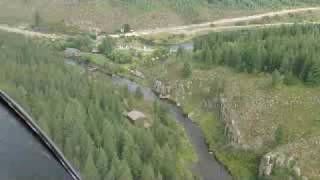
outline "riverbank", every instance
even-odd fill
[[[141,89],[146,100],[159,100],[168,107],[171,113],[175,118],[184,128],[186,132],[188,137],[194,148],[198,158],[198,162],[193,165],[192,169],[195,174],[199,174],[204,180],[232,180],[232,178],[227,170],[213,155],[208,149],[204,134],[198,125],[194,123],[194,121],[187,117],[187,113],[184,112],[182,108],[178,106],[176,102],[172,100],[167,100],[161,99],[154,93],[152,89],[140,85],[136,82],[127,78],[126,76],[120,75],[115,75],[111,73],[106,72],[98,67],[98,71],[104,74],[109,78],[117,85],[124,85],[128,86],[129,91],[135,92],[137,88]]]

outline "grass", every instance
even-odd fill
[[[225,67],[218,66],[210,69],[199,66],[197,62],[192,62],[193,72],[191,78],[183,78],[182,74],[183,60],[176,60],[172,58],[167,63],[157,63],[150,65],[144,64],[140,66],[139,70],[143,72],[148,79],[148,83],[151,87],[155,79],[160,79],[172,85],[173,92],[171,94],[173,99],[181,104],[183,108],[191,117],[203,130],[211,150],[215,152],[218,159],[227,166],[233,176],[239,179],[253,179],[257,177],[257,171],[259,163],[259,158],[265,153],[276,149],[278,145],[275,141],[275,132],[278,127],[282,127],[286,145],[296,142],[302,138],[308,139],[320,135],[320,125],[319,121],[320,113],[318,106],[320,94],[320,87],[311,87],[301,84],[291,86],[287,86],[282,84],[276,88],[271,87],[271,76],[263,73],[255,74],[239,73]],[[223,135],[224,124],[217,119],[213,109],[204,107],[203,103],[205,99],[209,99],[208,92],[215,79],[220,79],[225,81],[225,89],[224,96],[231,99],[236,96],[241,97],[239,102],[233,102],[229,105],[239,107],[234,109],[239,115],[236,120],[243,138],[242,143],[248,145],[249,150],[247,151],[232,148]],[[305,159],[300,162],[303,170],[308,174],[317,167],[310,167],[308,162],[311,161],[310,156],[304,155]],[[294,152],[289,152],[289,154],[294,154]]]
[[[83,60],[87,60],[92,63],[95,64],[102,66],[111,61],[108,58],[101,54],[86,53],[82,53],[81,56],[81,57]]]
[[[265,18],[249,21],[246,23],[250,24],[267,24],[278,23],[282,23],[289,22],[294,23],[313,22],[319,22],[320,20],[320,10],[316,10],[314,11],[310,11],[290,14],[280,16],[268,17],[263,17]]]
[[[207,113],[200,122],[200,126],[204,132],[205,136],[210,148],[210,150],[214,152],[217,158],[222,164],[226,165],[232,176],[237,180],[256,180],[257,176],[257,172],[259,161],[259,157],[256,153],[249,151],[235,150],[227,146],[227,142],[226,138],[223,133],[224,128],[222,122],[218,121],[213,114]]]

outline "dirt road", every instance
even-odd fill
[[[288,9],[286,10],[276,11],[248,16],[222,19],[214,21],[197,24],[165,28],[157,28],[148,30],[144,30],[123,34],[125,35],[113,34],[109,36],[116,38],[123,36],[136,36],[153,35],[161,33],[180,34],[184,34],[188,35],[197,33],[201,32],[212,31],[220,31],[234,29],[238,29],[258,27],[263,27],[283,25],[289,25],[293,23],[283,23],[271,24],[257,25],[235,26],[231,24],[235,23],[259,19],[266,17],[280,16],[292,13],[297,13],[309,11],[313,11],[320,10],[320,7],[309,7],[307,8]],[[59,35],[53,34],[49,34],[27,30],[16,27],[11,27],[7,25],[0,25],[0,30],[14,33],[21,34],[32,37],[44,38],[55,39],[63,38],[64,37]]]
[[[62,36],[59,36],[55,34],[49,34],[38,32],[27,30],[16,27],[11,27],[7,25],[0,25],[0,30],[8,32],[17,33],[15,34],[20,34],[30,37],[40,38],[57,39],[62,38]]]
[[[201,31],[206,31],[209,29],[215,30],[216,29],[220,29],[220,30],[225,28],[233,23],[248,21],[260,19],[266,17],[282,16],[285,15],[292,13],[297,13],[309,11],[313,11],[320,10],[320,7],[309,7],[307,8],[288,9],[286,10],[276,11],[248,16],[232,18],[221,19],[219,20],[198,24],[194,24],[183,26],[172,27],[166,28],[159,28],[148,30],[144,30],[125,34],[124,36],[137,36],[152,35],[161,33],[182,34],[192,34]],[[113,37],[119,37],[119,35],[110,35]],[[218,27],[212,27],[214,26],[220,26]],[[230,26],[234,28],[236,26]],[[260,26],[262,25],[258,25],[256,26]],[[245,27],[247,26],[243,26],[241,27]],[[248,26],[251,27],[251,25]]]

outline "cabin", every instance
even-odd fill
[[[151,124],[147,121],[146,117],[147,118],[145,114],[139,111],[133,110],[126,114],[126,117],[134,124],[139,126],[140,125],[144,127],[145,128],[150,128],[151,126]]]
[[[127,117],[134,123],[135,123],[140,120],[144,120],[146,118],[145,114],[139,111],[134,110],[132,111],[127,114]]]
[[[69,58],[80,57],[80,55],[81,51],[75,48],[67,48],[64,50],[64,54],[65,58]]]

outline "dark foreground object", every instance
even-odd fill
[[[0,91],[0,179],[3,180],[80,180],[80,178],[58,149],[52,142],[39,128],[32,120],[30,116],[17,104],[9,97],[4,93]]]

